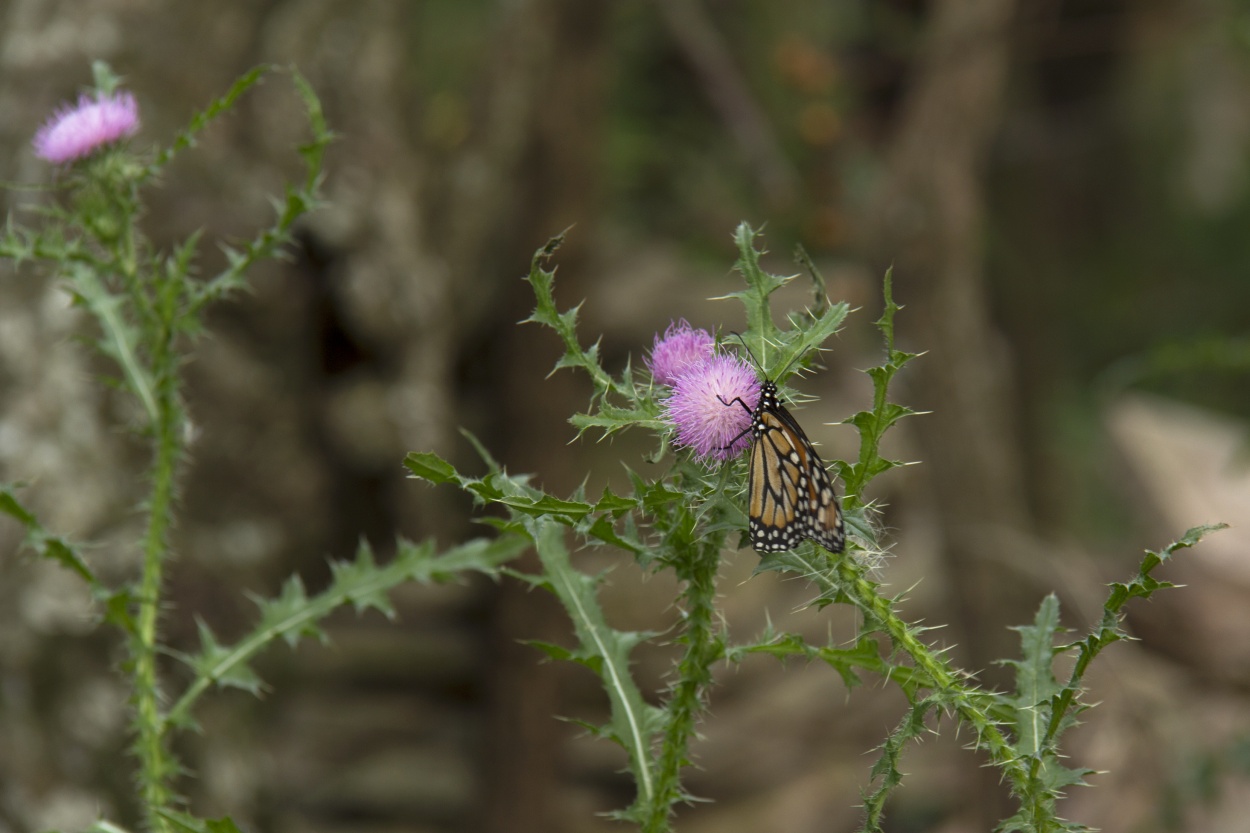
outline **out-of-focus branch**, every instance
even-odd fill
[[[673,37],[706,89],[708,97],[730,130],[773,208],[784,207],[793,200],[796,190],[796,177],[782,151],[768,119],[750,92],[723,39],[697,0],[659,0],[656,4]]]

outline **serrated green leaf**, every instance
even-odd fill
[[[1032,625],[1015,628],[1021,635],[1022,661],[1012,663],[1016,671],[1016,692],[1013,701],[1016,711],[1017,747],[1021,754],[1030,757],[1041,754],[1050,715],[1050,701],[1061,687],[1053,674],[1054,640],[1059,628],[1059,599],[1052,593],[1043,599]]]
[[[461,479],[460,485],[481,503],[494,503],[503,500],[507,492],[496,484],[502,484],[513,485],[516,481],[501,475],[491,474],[480,480]],[[517,489],[509,489],[514,493],[521,491]]]
[[[846,490],[844,509],[854,509],[864,503],[863,493],[868,483],[878,475],[899,465],[899,461],[887,460],[880,457],[880,447],[884,434],[901,419],[920,413],[888,400],[889,388],[893,379],[903,366],[918,355],[897,350],[894,345],[894,315],[903,308],[895,303],[892,294],[892,271],[888,270],[883,280],[884,309],[881,317],[876,323],[885,343],[886,358],[882,364],[866,371],[873,383],[873,408],[860,412],[844,421],[855,427],[860,435],[860,451],[857,463],[839,466]]]
[[[597,342],[584,349],[580,344],[577,333],[579,304],[562,313],[558,311],[553,294],[554,270],[548,271],[541,264],[551,257],[564,239],[563,232],[537,251],[532,260],[528,279],[535,296],[535,311],[520,323],[538,323],[555,331],[564,343],[565,351],[555,364],[555,369],[570,368],[579,368],[586,372],[594,386],[596,397],[603,397],[609,392],[625,395],[629,392],[613,380],[601,366],[599,358],[599,346]]]
[[[560,661],[578,661],[578,658],[574,651],[564,646],[540,640],[522,640],[523,644],[538,649],[552,659]],[[544,587],[549,586],[544,583]]]
[[[556,308],[553,294],[554,270],[549,271],[542,268],[541,264],[551,258],[563,243],[567,230],[547,241],[547,243],[535,252],[531,262],[531,269],[528,278],[536,298],[536,310],[526,322],[540,323],[553,328],[559,328],[559,314]]]
[[[75,546],[62,537],[51,535],[39,522],[35,515],[18,500],[13,487],[8,485],[0,485],[0,512],[14,518],[26,529],[23,545],[30,548],[40,558],[55,562],[81,578],[88,586],[96,599],[107,599],[112,593],[95,575]]]
[[[800,634],[786,633],[766,638],[757,643],[733,646],[726,650],[726,660],[737,664],[748,654],[766,654],[779,658],[800,657],[806,660],[819,660],[828,665],[840,675],[844,684],[850,689],[862,683],[857,673],[857,669],[870,670],[884,677],[891,677],[896,667],[882,659],[877,643],[868,635],[861,636],[852,649],[810,645]],[[896,669],[905,674],[906,669]]]
[[[273,222],[237,249],[226,248],[227,267],[209,280],[197,285],[186,314],[193,317],[207,304],[245,286],[245,272],[264,258],[285,259],[283,249],[292,242],[292,227],[302,216],[322,205],[318,194],[323,175],[324,152],[335,136],[327,129],[321,107],[311,87],[297,70],[289,69],[289,73],[304,105],[312,137],[298,148],[305,165],[304,180],[299,187],[287,185],[282,201],[271,199],[276,216]],[[228,93],[195,118],[186,132],[178,137],[168,150],[159,155],[145,175],[154,176],[178,150],[193,143],[194,134],[214,118],[228,110],[237,98],[271,68],[261,66],[240,79]]]
[[[362,541],[358,547],[357,556],[354,561],[340,561],[331,563],[332,581],[331,590],[351,603],[356,613],[360,614],[369,609],[376,609],[389,619],[395,619],[395,612],[387,594],[390,587],[387,583],[378,581],[379,574],[383,572],[378,569],[367,541]]]
[[[717,299],[738,299],[743,303],[747,319],[747,330],[759,339],[759,343],[776,343],[777,330],[768,312],[768,298],[775,291],[789,282],[792,278],[772,275],[764,271],[758,264],[762,253],[755,245],[760,234],[743,221],[736,228],[733,236],[738,252],[738,259],[734,268],[742,275],[747,289],[721,296]]]
[[[915,415],[919,412],[898,404],[886,402],[879,411],[862,411],[843,421],[843,424],[851,424],[861,431],[874,431],[883,432],[904,417]]]
[[[636,498],[618,495],[611,491],[610,487],[605,487],[601,496],[594,506],[594,512],[619,513],[635,509],[639,503]]]
[[[259,694],[263,685],[261,680],[246,663],[231,656],[232,650],[221,645],[207,624],[203,621],[197,619],[197,628],[201,644],[199,654],[186,658],[196,674],[210,682],[224,688],[239,688],[255,695]]]
[[[1180,539],[1159,552],[1148,551],[1141,562],[1137,576],[1131,582],[1114,584],[1104,605],[1102,619],[1082,641],[1055,650],[1077,650],[1077,657],[1067,682],[1048,701],[1049,714],[1044,733],[1035,745],[1040,751],[1032,766],[1033,780],[1044,792],[1032,795],[1028,813],[1023,812],[1006,823],[1003,829],[1033,830],[1030,814],[1053,804],[1053,795],[1062,788],[1082,783],[1089,770],[1063,768],[1053,750],[1060,734],[1075,723],[1075,715],[1082,707],[1077,700],[1087,668],[1096,656],[1107,646],[1128,636],[1120,629],[1124,605],[1132,598],[1149,598],[1152,593],[1169,585],[1151,578],[1150,572],[1177,551],[1197,544],[1205,534],[1223,528],[1223,524],[1191,528]],[[1021,828],[1019,818],[1027,824]],[[1038,611],[1040,620],[1044,611]],[[1051,626],[1048,617],[1045,626]]]
[[[28,529],[42,529],[34,515],[21,504],[8,486],[2,486],[0,490],[0,511],[12,517]]]
[[[544,495],[537,500],[526,497],[498,497],[496,502],[528,515],[541,516],[554,516],[568,518],[575,521],[584,517],[592,511],[594,507],[584,502],[565,500],[548,495]]]
[[[459,482],[460,478],[455,468],[436,454],[432,452],[411,452],[404,458],[404,465],[414,477],[428,481],[436,485]]]
[[[647,547],[635,537],[627,537],[618,533],[614,525],[608,516],[602,515],[595,519],[585,531],[587,535],[611,546],[615,546],[636,556],[642,557],[648,553]]]
[[[518,534],[512,534],[490,539],[473,539],[436,556],[422,559],[408,569],[407,576],[421,582],[447,582],[458,578],[467,573],[474,572],[493,577],[499,573],[502,566],[518,557],[530,548],[530,540]],[[408,565],[407,553],[417,550],[411,543],[400,540],[396,560]]]
[[[646,408],[617,408],[601,402],[598,411],[592,414],[578,413],[569,417],[569,423],[578,430],[579,435],[590,429],[601,429],[606,437],[618,431],[630,428],[640,428],[658,433],[672,428],[669,424],[655,417],[653,410]]]
[[[601,664],[598,671],[611,705],[611,734],[626,749],[642,803],[650,803],[654,790],[653,760],[651,754],[652,738],[658,727],[658,715],[643,699],[629,671],[628,653],[638,636],[615,631],[607,625],[595,591],[595,580],[573,568],[563,540],[563,527],[544,517],[534,517],[525,520],[551,589],[561,601],[573,623],[581,648],[573,653],[584,664],[594,661]]]
[[[207,107],[193,115],[187,127],[178,133],[170,147],[160,152],[144,174],[144,179],[148,180],[157,176],[160,172],[179,151],[195,145],[197,135],[216,119],[230,110],[239,97],[261,80],[263,76],[275,68],[270,65],[263,65],[254,68],[238,78],[225,94],[211,102]]]
[[[908,743],[923,736],[927,731],[924,718],[934,706],[931,700],[923,700],[914,704],[880,747],[880,754],[871,771],[871,778],[878,783],[876,788],[862,793],[865,818],[863,829],[867,831],[880,831],[886,801],[892,791],[902,782],[903,774],[901,767],[902,754]]]
[[[111,293],[93,267],[83,263],[74,263],[69,267],[68,274],[74,292],[99,323],[102,334],[98,342],[99,349],[121,368],[129,391],[139,398],[150,424],[157,424],[159,417],[155,394],[155,381],[150,370],[139,357],[140,332],[126,316],[121,299]]]
[[[418,545],[400,539],[394,559],[388,564],[378,565],[366,543],[359,546],[355,562],[332,565],[332,581],[328,589],[310,598],[297,575],[287,580],[277,598],[255,600],[261,617],[253,630],[231,646],[218,645],[210,632],[201,632],[205,646],[198,657],[189,660],[196,672],[196,678],[165,716],[168,725],[189,724],[191,709],[206,690],[218,681],[230,680],[235,686],[250,682],[250,671],[242,670],[248,661],[273,642],[281,639],[293,647],[302,637],[326,638],[318,623],[341,606],[351,604],[358,610],[374,607],[390,610],[385,592],[407,581],[446,581],[472,571],[496,576],[504,564],[529,547],[529,539],[521,535],[503,535],[491,541],[476,539],[437,555],[433,542]]]
[[[1096,770],[1085,768],[1070,768],[1062,765],[1055,758],[1048,758],[1043,767],[1042,781],[1048,791],[1060,797],[1067,788],[1075,786],[1089,786],[1085,779],[1089,775],[1096,774]]]
[[[260,607],[261,616],[258,628],[282,637],[290,647],[294,647],[302,637],[308,636],[324,641],[326,636],[316,623],[316,617],[308,614],[316,607],[310,603],[302,579],[297,575],[292,575],[284,583],[278,596],[270,599],[256,597],[252,599]],[[353,597],[340,591],[336,596],[336,605],[351,601]]]

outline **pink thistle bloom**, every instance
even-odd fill
[[[687,367],[710,358],[714,351],[714,339],[707,330],[691,328],[689,323],[682,319],[671,323],[663,336],[656,335],[654,345],[646,361],[655,381],[663,385],[672,386]]]
[[[65,105],[58,109],[36,133],[33,142],[36,156],[53,163],[64,163],[88,156],[99,147],[135,134],[139,127],[138,107],[131,92],[111,95],[99,94],[93,99],[83,94],[75,106]]]
[[[674,382],[672,394],[664,404],[666,419],[677,427],[676,445],[691,448],[695,454],[710,461],[723,461],[738,456],[749,446],[752,438],[749,430],[753,412],[760,398],[761,385],[754,370],[739,358],[731,355],[716,355],[704,361],[690,366]]]

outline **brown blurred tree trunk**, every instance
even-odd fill
[[[604,53],[608,7],[574,0],[526,0],[511,8],[512,24],[500,27],[501,44],[482,139],[491,159],[508,166],[496,176],[496,200],[468,199],[455,219],[451,257],[462,275],[507,273],[512,279],[490,295],[479,292],[473,281],[459,283],[465,307],[474,311],[478,342],[465,347],[464,363],[481,366],[481,391],[465,390],[466,398],[483,397],[486,443],[511,470],[540,472],[547,485],[558,492],[574,489],[582,475],[565,469],[565,454],[551,455],[531,441],[551,435],[550,425],[563,423],[565,416],[552,414],[554,404],[565,402],[576,379],[569,373],[546,381],[537,396],[532,386],[549,372],[557,353],[556,340],[537,328],[514,326],[534,309],[532,292],[519,273],[538,246],[573,223],[578,225],[560,251],[559,296],[571,304],[584,295],[577,282],[592,234],[598,191],[597,168],[605,93]],[[488,647],[481,797],[474,829],[483,833],[553,833],[562,829],[561,750],[569,725],[560,721],[562,682],[570,669],[541,662],[541,653],[518,640],[564,641],[567,637],[568,618],[553,597],[509,580],[493,594]],[[537,572],[537,558],[531,554],[518,567]]]
[[[982,168],[999,121],[1008,66],[1008,26],[1015,0],[938,0],[933,6],[928,36],[900,114],[898,131],[889,155],[887,179],[873,213],[869,236],[875,257],[894,264],[898,299],[911,307],[917,345],[929,352],[917,366],[913,404],[934,411],[918,420],[926,466],[940,514],[943,552],[953,594],[951,608],[957,612],[961,658],[980,672],[1012,647],[1006,624],[1023,621],[1019,597],[994,558],[999,540],[995,530],[1019,529],[1027,523],[1021,451],[1011,429],[1012,381],[1001,340],[990,321],[983,270],[985,191]],[[975,801],[976,829],[987,829],[996,817],[997,774],[989,772]]]

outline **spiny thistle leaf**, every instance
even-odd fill
[[[1013,697],[1006,698],[1015,711],[1016,747],[1023,756],[1034,756],[1041,754],[1049,718],[1049,701],[1058,692],[1060,685],[1053,675],[1054,640],[1059,628],[1059,604],[1057,596],[1051,594],[1043,599],[1032,625],[1015,628],[1021,635],[1022,660],[1005,661],[1016,670],[1016,691]]]
[[[663,722],[661,713],[645,702],[629,671],[629,651],[640,639],[639,635],[618,632],[607,625],[596,595],[594,579],[574,569],[563,541],[563,526],[541,517],[524,520],[540,557],[549,586],[561,602],[572,620],[581,648],[568,654],[583,664],[598,666],[598,672],[610,701],[612,718],[607,731],[627,752],[638,791],[636,807],[649,805],[653,799],[654,785],[652,740]]]
[[[602,659],[597,655],[593,655],[583,650],[570,648],[560,645],[540,640],[523,640],[523,644],[536,648],[546,654],[549,658],[561,661],[566,661],[581,664],[589,668],[597,675],[602,671]],[[543,583],[544,588],[550,589],[550,583]]]
[[[170,725],[184,725],[189,721],[191,708],[201,695],[216,682],[232,679],[232,674],[243,673],[234,671],[279,638],[292,647],[303,637],[326,638],[318,623],[339,607],[350,604],[360,611],[373,607],[388,613],[390,604],[383,594],[406,581],[446,581],[472,571],[496,576],[504,564],[528,548],[528,538],[514,535],[504,535],[492,540],[476,539],[438,555],[432,541],[419,545],[400,540],[394,560],[385,565],[377,565],[367,545],[362,544],[353,563],[332,565],[333,582],[325,591],[308,598],[301,580],[295,575],[285,583],[279,596],[272,599],[255,599],[261,614],[257,627],[232,646],[219,646],[210,634],[199,656],[186,659],[196,672],[196,678],[170,710],[164,720]]]
[[[263,259],[284,257],[283,249],[292,241],[292,228],[298,220],[321,205],[319,191],[323,175],[324,153],[336,136],[328,129],[320,102],[308,81],[292,67],[289,71],[305,109],[312,138],[297,149],[305,162],[304,182],[298,187],[287,186],[283,200],[272,199],[276,217],[273,222],[238,249],[227,248],[227,268],[197,287],[189,312],[194,312],[209,303],[246,286],[245,273],[255,264]],[[230,105],[272,67],[259,67],[238,81],[227,94],[206,111],[203,124],[192,123],[186,134],[191,139],[196,131]],[[181,135],[164,155],[158,158],[153,168],[158,169],[180,146]]]
[[[855,463],[836,461],[835,465],[845,485],[844,509],[851,510],[865,504],[863,494],[866,486],[874,478],[885,471],[904,464],[899,461],[882,458],[879,452],[883,435],[902,418],[920,413],[888,401],[889,387],[894,377],[906,364],[919,355],[896,350],[894,338],[894,316],[902,307],[895,303],[892,294],[892,271],[887,271],[883,283],[884,310],[876,324],[884,339],[886,356],[883,364],[866,370],[872,380],[874,392],[873,409],[857,413],[843,422],[855,426],[860,435],[860,455]]]
[[[179,132],[169,147],[159,153],[143,176],[146,181],[157,176],[160,172],[179,151],[194,146],[196,142],[196,136],[215,120],[231,110],[237,99],[275,68],[271,65],[263,65],[254,68],[236,80],[228,91],[192,117],[187,128]]]
[[[903,752],[909,742],[920,737],[928,731],[924,718],[934,705],[928,701],[921,701],[911,708],[879,748],[881,752],[871,771],[871,778],[878,782],[876,789],[862,793],[865,819],[862,829],[870,833],[880,833],[886,800],[891,792],[902,783],[903,773],[900,767]]]
[[[246,663],[231,656],[232,649],[223,646],[219,643],[208,625],[201,620],[197,620],[197,628],[200,639],[200,652],[187,660],[197,675],[205,678],[219,686],[243,689],[254,695],[259,695],[262,689],[262,681]]]
[[[500,497],[497,502],[527,515],[538,516],[558,516],[573,521],[579,520],[591,512],[595,508],[590,504],[577,501],[564,500],[545,494],[537,499],[526,497],[512,497],[508,496]]]
[[[136,608],[137,599],[134,592],[129,589],[123,589],[118,591],[105,594],[103,598],[104,602],[104,621],[120,628],[124,632],[134,637],[138,632],[137,624],[133,612]]]
[[[865,634],[860,637],[852,648],[837,648],[830,646],[818,646],[808,643],[801,635],[788,633],[773,635],[755,643],[732,646],[726,650],[726,659],[736,664],[740,662],[749,654],[767,654],[778,658],[799,657],[809,661],[816,660],[824,662],[837,672],[848,689],[862,684],[857,670],[870,670],[884,677],[891,677],[896,671],[906,674],[909,670],[892,664],[882,658],[878,644],[871,636]]]
[[[734,238],[739,254],[735,269],[739,271],[747,285],[746,289],[718,297],[717,300],[735,298],[741,301],[746,311],[748,332],[754,335],[758,340],[752,347],[753,351],[764,344],[777,342],[778,331],[769,314],[769,296],[793,278],[775,276],[764,271],[758,263],[762,252],[755,246],[756,238],[761,235],[747,223],[742,221],[735,230]]]
[[[602,495],[594,506],[594,512],[605,512],[619,514],[636,508],[638,504],[638,498],[619,495],[615,494],[610,488],[605,486]]]
[[[654,404],[643,404],[636,407],[622,408],[600,401],[595,413],[581,413],[570,416],[569,423],[578,429],[579,436],[587,430],[593,428],[602,429],[604,438],[627,428],[644,428],[660,433],[669,427],[668,423],[658,418],[659,410]]]
[[[395,612],[387,595],[389,587],[385,581],[378,581],[379,576],[386,574],[377,567],[371,549],[366,541],[362,541],[358,547],[356,560],[331,562],[332,581],[331,588],[351,603],[356,613],[360,614],[369,609],[376,609],[389,619],[394,619]]]
[[[308,636],[324,642],[328,638],[317,624],[317,617],[310,615],[313,608],[308,598],[302,579],[297,575],[292,575],[284,582],[279,596],[269,599],[254,597],[253,601],[258,605],[261,615],[257,630],[283,638],[290,647],[294,647],[303,637]],[[335,596],[336,604],[353,600],[350,593],[340,593]],[[366,549],[358,558],[370,558]]]
[[[38,557],[55,562],[81,578],[88,586],[96,598],[104,598],[113,595],[99,580],[75,547],[64,538],[50,534],[38,521],[34,514],[18,500],[13,487],[0,484],[0,513],[6,514],[18,521],[27,530],[23,545],[33,550]]]
[[[435,485],[454,482],[462,484],[456,468],[432,452],[411,452],[404,458],[404,466],[411,472],[414,477],[426,480]]]
[[[1132,598],[1148,598],[1157,590],[1173,586],[1153,578],[1152,571],[1173,556],[1175,552],[1194,546],[1207,534],[1226,528],[1227,524],[1220,523],[1190,528],[1182,537],[1159,552],[1147,551],[1140,564],[1137,576],[1128,583],[1114,583],[1105,603],[1101,621],[1082,641],[1060,647],[1058,651],[1077,650],[1078,657],[1067,683],[1052,699],[1050,719],[1044,742],[1050,744],[1069,723],[1069,712],[1077,698],[1088,665],[1106,646],[1127,637],[1121,627],[1124,606]]]
[[[632,524],[627,524],[624,533],[619,533],[608,515],[598,515],[589,526],[579,528],[580,532],[603,543],[616,547],[639,557],[645,557],[648,553],[648,548],[637,536]]]
[[[395,562],[404,577],[422,583],[442,583],[462,579],[465,574],[475,572],[491,577],[497,576],[504,565],[518,557],[530,547],[529,539],[520,535],[502,535],[493,539],[473,539],[435,556],[433,541],[420,545],[399,539]]]
[[[587,373],[594,385],[597,398],[611,391],[625,395],[627,390],[615,382],[602,367],[599,360],[597,343],[586,349],[582,348],[577,333],[577,322],[580,303],[562,314],[557,308],[553,292],[555,270],[544,270],[542,264],[551,258],[563,241],[567,231],[552,239],[535,253],[528,278],[535,296],[536,304],[534,312],[520,323],[539,323],[555,331],[564,343],[566,351],[557,362],[556,369],[569,368],[580,368]]]
[[[796,313],[787,316],[792,329],[782,332],[774,325],[769,309],[769,295],[793,279],[769,274],[760,267],[759,261],[762,251],[756,248],[755,241],[760,234],[743,222],[735,232],[735,241],[739,250],[739,257],[735,267],[744,277],[748,289],[722,296],[716,299],[738,299],[744,306],[748,324],[747,335],[741,336],[751,355],[760,364],[759,371],[779,384],[785,381],[781,374],[799,366],[799,360],[817,352],[827,339],[839,330],[850,309],[848,303],[829,304],[827,298],[817,305],[817,312]]]
[[[155,392],[156,384],[150,369],[140,360],[140,344],[143,340],[142,334],[127,317],[122,298],[110,292],[99,277],[95,269],[82,264],[75,264],[69,269],[72,289],[75,295],[88,309],[100,324],[103,332],[97,343],[101,352],[111,358],[121,369],[126,379],[128,388],[138,397],[151,424],[156,424],[160,418]]]

